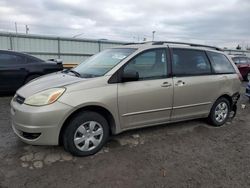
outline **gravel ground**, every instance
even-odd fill
[[[102,151],[93,156],[83,158],[73,157],[64,151],[62,147],[32,146],[22,143],[14,134],[12,130],[9,115],[9,105],[11,97],[0,97],[0,124],[1,128],[0,137],[0,187],[109,187],[205,187],[250,187],[250,105],[247,98],[243,94],[240,100],[238,113],[235,119],[219,129],[208,126],[203,120],[197,120],[136,130],[127,132],[114,137],[110,140]],[[241,91],[244,92],[244,86]]]

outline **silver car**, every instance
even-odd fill
[[[240,85],[239,72],[233,62],[219,48],[187,43],[165,42],[149,42],[138,44],[130,44],[111,49],[105,50],[93,56],[75,68],[41,77],[30,82],[18,90],[11,103],[11,113],[13,130],[24,142],[35,145],[63,145],[65,150],[77,156],[85,156],[94,154],[101,149],[111,134],[118,134],[126,130],[199,118],[207,118],[210,124],[216,126],[221,126],[227,121],[232,111],[236,112],[236,103],[239,97]]]

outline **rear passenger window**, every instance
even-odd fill
[[[212,66],[215,73],[235,73],[235,71],[231,63],[225,55],[219,53],[211,52],[207,52],[211,61]]]
[[[177,48],[173,49],[173,71],[174,75],[180,76],[183,75],[183,76],[188,75],[206,75],[211,73],[211,67],[205,52],[204,51],[187,49],[175,49]]]

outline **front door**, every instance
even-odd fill
[[[150,50],[141,53],[127,63],[123,69],[124,72],[131,69],[136,70],[139,74],[139,80],[135,81],[122,83],[118,83],[118,106],[120,118],[122,129],[128,129],[134,127],[139,127],[153,125],[170,121],[171,113],[172,109],[173,89],[173,82],[172,78],[168,78],[168,68],[167,64],[168,58],[166,51],[166,49],[156,49]]]

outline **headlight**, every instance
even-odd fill
[[[33,106],[39,106],[48,105],[53,103],[63,94],[66,89],[64,88],[53,88],[35,94],[27,98],[24,102],[25,104]]]

